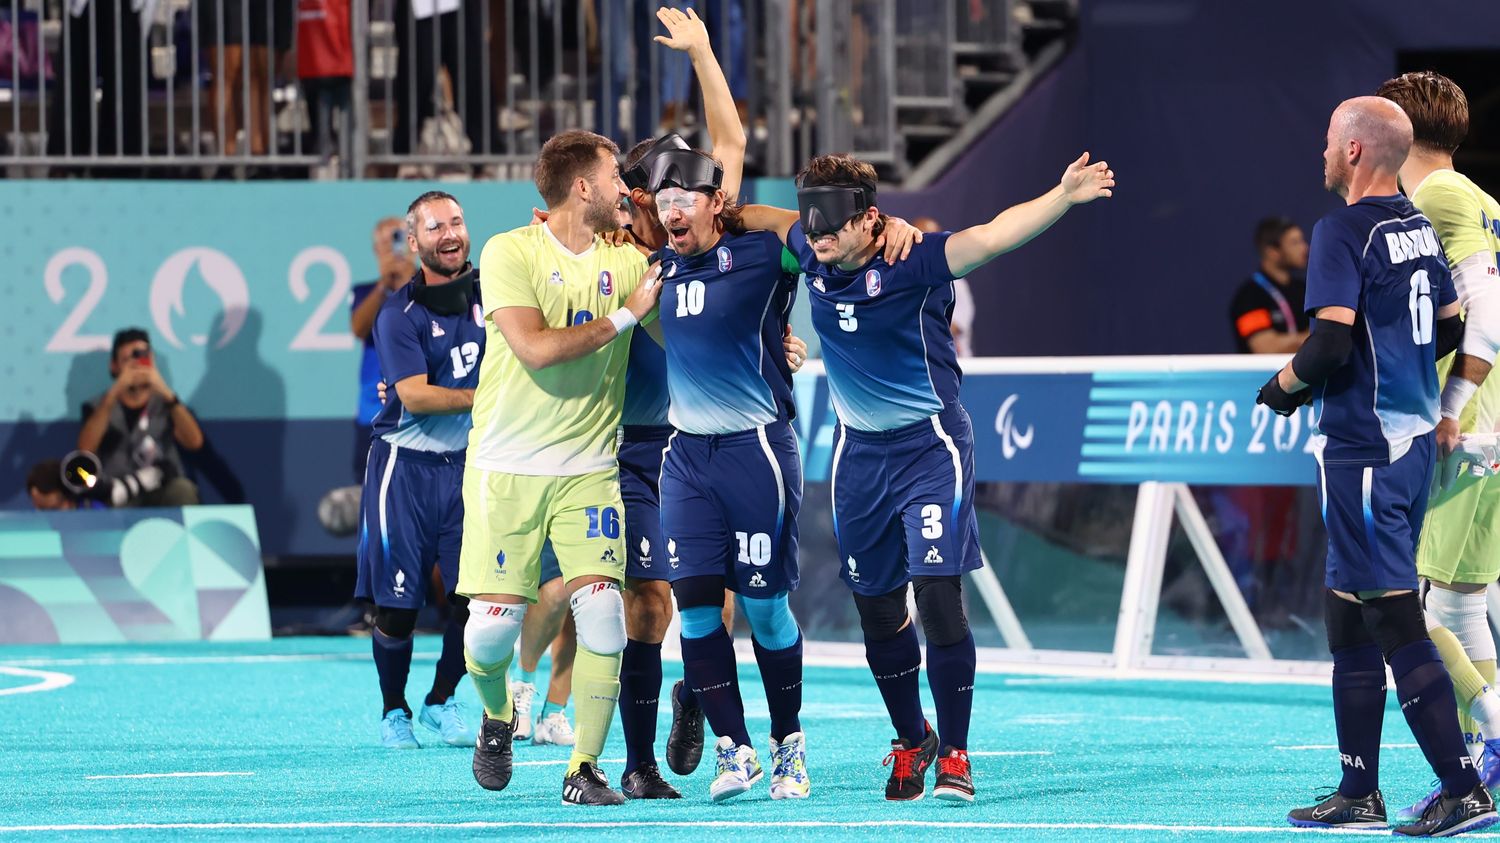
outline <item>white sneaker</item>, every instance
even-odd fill
[[[773,737],[770,742],[772,754],[772,769],[770,793],[772,799],[804,799],[810,795],[810,780],[807,774],[805,758],[805,735],[801,731],[789,735],[779,744]]]
[[[531,737],[532,731],[532,722],[531,713],[533,700],[536,694],[536,688],[534,684],[527,682],[516,680],[509,683],[509,690],[512,698],[515,715],[516,727],[513,736],[513,740],[525,740]]]
[[[537,721],[532,740],[534,745],[574,746],[575,742],[575,735],[573,729],[564,712],[560,711],[556,711]]]
[[[710,794],[712,801],[721,802],[743,794],[762,778],[763,772],[755,750],[745,745],[736,746],[732,738],[726,736],[719,738],[715,748],[717,774],[711,785]]]

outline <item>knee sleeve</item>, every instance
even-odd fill
[[[418,616],[418,611],[413,609],[381,607],[377,606],[375,625],[378,630],[388,637],[403,640],[411,638],[414,631]]]
[[[723,626],[722,611],[720,607],[700,606],[694,606],[680,609],[681,635],[686,638],[695,639],[708,637]]]
[[[725,581],[722,576],[712,575],[685,578],[672,583],[671,589],[680,613],[690,608],[711,607],[720,612],[724,604]]]
[[[1394,653],[1409,644],[1430,639],[1422,613],[1420,600],[1414,591],[1405,594],[1365,600],[1361,608],[1367,628],[1389,663]]]
[[[1496,659],[1496,645],[1488,623],[1487,595],[1483,591],[1470,594],[1429,586],[1424,590],[1423,601],[1429,630],[1432,626],[1442,626],[1450,630],[1462,645],[1466,654],[1471,661],[1483,661]]]
[[[872,641],[885,641],[895,638],[909,620],[906,599],[906,587],[903,586],[888,593],[872,597],[855,593],[854,598],[865,637]]]
[[[796,644],[801,632],[790,609],[787,592],[783,591],[770,598],[748,598],[741,595],[737,600],[740,611],[750,626],[754,640],[767,650],[783,650]]]
[[[962,641],[969,634],[961,598],[961,579],[957,576],[915,577],[913,583],[915,598],[927,642],[941,646],[948,646]]]
[[[575,623],[579,647],[596,654],[609,656],[619,654],[624,650],[626,643],[624,608],[619,585],[612,582],[599,582],[580,587],[571,595],[570,604]]]
[[[1341,650],[1360,647],[1375,643],[1366,626],[1361,604],[1340,598],[1331,590],[1325,590],[1325,622],[1330,653],[1337,653]]]
[[[471,660],[478,664],[489,665],[508,661],[512,657],[515,645],[521,634],[522,624],[527,608],[526,604],[503,604],[470,599],[468,606],[470,617],[464,628],[464,642],[466,651]]]

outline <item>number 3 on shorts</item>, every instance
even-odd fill
[[[942,508],[939,504],[929,504],[922,507],[921,514],[923,521],[922,536],[927,539],[938,539],[943,535]]]
[[[617,510],[613,507],[588,507],[585,511],[589,523],[587,531],[587,538],[594,538],[603,537],[609,539],[618,539],[620,535],[620,522]]]

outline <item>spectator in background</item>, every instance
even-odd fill
[[[363,343],[357,408],[354,465],[354,477],[357,482],[362,482],[369,447],[373,420],[382,408],[376,385],[381,381],[379,361],[372,338],[372,332],[376,317],[387,298],[407,283],[414,273],[413,256],[408,252],[404,223],[399,218],[389,217],[378,221],[373,233],[373,247],[380,275],[377,280],[356,285],[352,289],[350,328],[352,334]]]
[[[962,358],[972,357],[974,353],[973,349],[972,332],[975,315],[975,305],[970,286],[965,277],[953,280],[954,303],[950,321],[957,357]],[[943,231],[941,225],[932,217],[920,217],[913,221],[913,225],[924,233],[937,233]]]
[[[170,479],[154,490],[131,497],[124,505],[173,507],[199,504],[198,488],[184,476],[179,448],[195,452],[204,445],[204,436],[195,417],[165,381],[155,365],[148,333],[140,328],[127,328],[115,334],[112,345],[110,370],[115,382],[103,395],[83,408],[83,424],[77,448],[97,454],[106,477],[123,477],[145,467],[160,467]]]
[[[147,112],[144,78],[145,23],[150,20],[151,6],[141,0],[98,2],[91,0],[71,0],[66,5],[68,16],[63,33],[65,44],[56,48],[59,61],[65,57],[60,88],[47,90],[48,148],[50,153],[86,156],[96,149],[101,156],[144,154],[142,121]]]
[[[1259,269],[1237,289],[1231,304],[1230,317],[1239,353],[1294,353],[1308,336],[1309,320],[1303,309],[1305,290],[1305,274],[1308,263],[1308,245],[1301,228],[1289,219],[1277,216],[1262,219],[1255,228],[1255,244],[1259,257]]]
[[[35,464],[28,473],[26,483],[29,496],[34,508],[39,511],[72,510],[78,508],[79,502],[61,483],[61,463],[57,460],[47,460]]]
[[[241,129],[247,130],[249,154],[264,157],[271,149],[271,52],[273,45],[284,50],[291,44],[292,0],[241,0],[237,2],[198,2],[199,42],[205,52],[204,69],[215,80],[209,91],[210,128],[219,138],[219,150],[225,157],[240,154],[238,135]],[[248,115],[248,126],[243,125]]]
[[[353,66],[353,52],[349,0],[299,0],[297,11],[297,72],[304,96],[310,101],[318,154],[326,166],[334,157],[333,126],[335,111],[339,116],[339,160],[344,170],[343,175],[350,176],[348,151],[351,140],[351,101]]]

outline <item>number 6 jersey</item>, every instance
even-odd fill
[[[1313,315],[1322,307],[1339,306],[1355,309],[1352,355],[1315,393],[1313,430],[1323,438],[1324,464],[1379,466],[1393,463],[1406,453],[1413,439],[1433,430],[1440,416],[1435,337],[1436,312],[1456,299],[1448,265],[1430,221],[1403,196],[1368,197],[1328,214],[1313,227],[1305,307]]]

